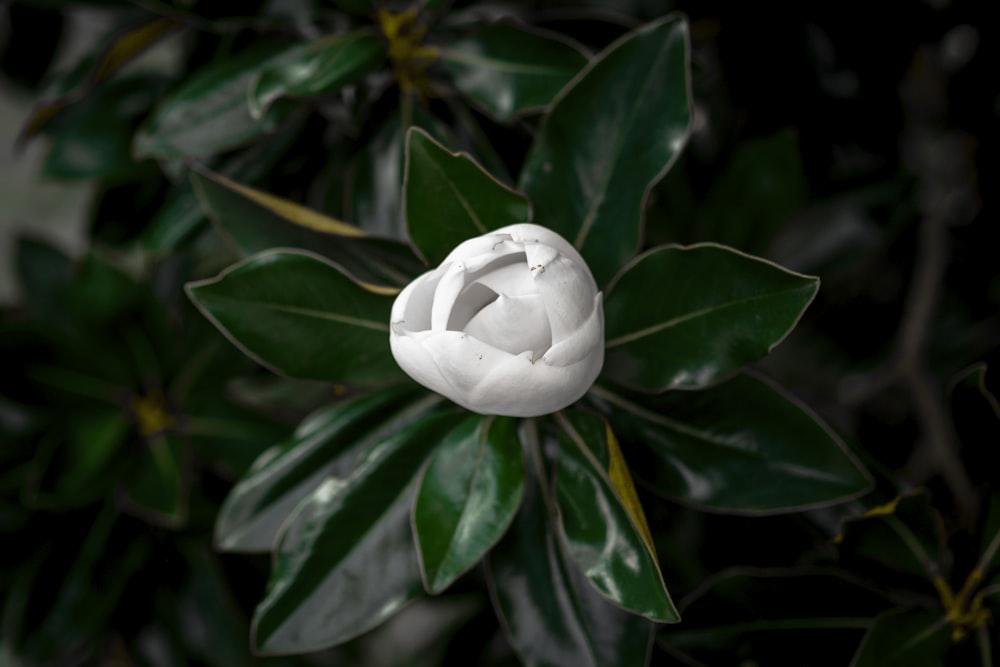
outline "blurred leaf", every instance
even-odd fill
[[[377,626],[424,590],[410,526],[410,511],[422,463],[444,436],[459,424],[465,415],[448,413],[425,417],[371,448],[350,478],[326,480],[301,504],[282,529],[275,548],[273,573],[267,596],[259,605],[254,617],[253,644],[263,655],[314,651],[343,642]]]
[[[948,663],[945,658],[950,645],[950,628],[941,611],[918,609],[908,610],[891,610],[880,615],[865,637],[850,667],[937,667]]]
[[[67,310],[85,327],[103,326],[126,313],[143,295],[143,290],[139,283],[99,253],[91,249],[77,264],[69,290],[67,300]]]
[[[123,509],[153,523],[170,527],[178,527],[186,521],[188,508],[186,463],[184,459],[184,443],[180,438],[171,436],[161,436],[148,440],[138,441],[134,444],[138,449],[137,456],[128,476],[123,480]]]
[[[784,130],[770,136],[748,140],[736,148],[722,173],[715,182],[698,211],[697,227],[699,238],[732,246],[749,253],[761,254],[767,251],[771,242],[796,211],[807,203],[809,193],[796,134],[790,130]]]
[[[362,30],[346,34],[333,34],[298,46],[294,54],[290,54],[276,65],[264,69],[250,82],[249,97],[250,114],[259,120],[275,100],[285,96],[300,97],[309,97],[329,94],[344,86],[355,83],[384,63],[384,47],[381,40],[370,31]]]
[[[942,572],[944,543],[940,516],[936,515],[926,491],[918,491],[895,498],[891,502],[871,508],[864,515],[844,520],[842,536],[838,538],[842,557],[847,558],[861,557],[881,563],[889,572],[901,572],[931,581]]]
[[[872,481],[838,437],[804,406],[768,382],[748,375],[738,375],[723,384],[697,392],[669,392],[656,396],[628,395],[595,385],[590,396],[601,407],[621,441],[652,457],[647,464],[632,464],[657,493],[714,510],[739,513],[787,512],[846,500],[867,491]]]
[[[694,664],[725,664],[737,655],[761,665],[789,664],[789,639],[794,637],[797,646],[810,646],[809,656],[817,657],[818,665],[846,665],[875,615],[890,607],[891,601],[865,583],[832,569],[794,568],[757,568],[738,567],[725,570],[706,580],[680,603],[683,623],[661,634],[660,639],[674,650],[689,656]],[[809,662],[804,652],[797,657]]]
[[[410,382],[397,388],[384,390],[319,409],[304,420],[291,438],[264,453],[249,472],[230,493],[221,507],[215,528],[215,541],[219,548],[228,551],[268,551],[281,525],[299,502],[329,477],[344,478],[353,471],[357,457],[375,442],[412,422],[440,402],[440,397],[431,397]]]
[[[137,132],[133,148],[136,159],[151,156],[168,158],[175,157],[205,158],[232,148],[274,131],[289,114],[294,105],[274,104],[262,119],[256,120],[251,116],[247,100],[249,85],[258,73],[279,64],[295,53],[295,48],[284,48],[273,45],[259,44],[235,56],[217,60],[195,73],[163,101]]]
[[[205,208],[234,239],[241,250],[248,255],[275,247],[296,247],[321,253],[361,280],[394,285],[405,285],[421,268],[408,246],[395,241],[369,237],[362,230],[285,199],[259,191],[203,169],[191,171],[191,179]]]
[[[425,587],[431,594],[441,592],[479,561],[502,536],[517,512],[523,493],[523,463],[514,420],[506,417],[469,415],[436,449],[420,481],[413,509],[413,526]]]
[[[985,526],[981,540],[981,556],[975,568],[987,578],[996,574],[1000,568],[1000,493],[994,492],[989,499],[989,507],[986,518]]]
[[[66,299],[73,272],[73,261],[60,250],[50,244],[21,237],[17,242],[15,259],[18,277],[28,305],[38,317],[52,323],[63,323],[66,319]]]
[[[600,595],[584,577],[565,550],[553,525],[553,511],[545,504],[535,471],[529,465],[523,505],[506,535],[488,555],[487,579],[496,612],[520,661],[527,667],[561,667],[567,665],[583,665],[597,667],[642,666],[648,662],[654,624],[643,617],[626,612]],[[525,441],[535,437],[528,428],[521,432]]]
[[[457,88],[481,104],[500,122],[509,122],[515,115],[547,107],[556,95],[588,62],[587,55],[577,46],[558,34],[510,23],[495,23],[486,26],[473,35],[455,40],[441,51],[441,62],[450,74]]]
[[[412,127],[407,132],[405,177],[403,186],[407,229],[414,246],[430,266],[437,266],[460,242],[506,225],[528,221],[531,215],[529,202],[520,194],[502,185],[466,154],[450,152],[420,128]]]
[[[659,622],[677,622],[679,618],[664,584],[651,540],[640,526],[645,524],[641,506],[630,507],[625,504],[609,476],[612,460],[608,425],[598,416],[573,411],[557,419],[560,425],[555,492],[559,515],[559,530],[572,557],[590,583],[613,602],[628,610]]]
[[[689,97],[688,29],[685,19],[673,15],[643,26],[621,38],[596,57],[570,85],[559,94],[551,111],[545,116],[520,177],[520,189],[530,197],[535,211],[534,221],[557,231],[582,252],[599,285],[603,285],[634,255],[640,244],[645,206],[650,187],[666,172],[687,141],[691,117]]]
[[[171,19],[159,17],[128,28],[113,35],[110,42],[97,57],[85,80],[61,96],[41,103],[35,108],[22,128],[18,143],[22,143],[29,140],[49,125],[63,110],[79,101],[95,87],[99,85],[148,48],[163,38],[181,27],[180,23]]]
[[[763,260],[712,243],[687,247],[671,246],[655,248],[630,263],[610,286],[605,300],[606,334],[605,376],[629,387],[654,392],[675,388],[703,388],[734,374],[741,367],[766,355],[792,330],[818,290],[819,279],[794,273]],[[669,291],[659,298],[650,298],[650,288],[663,285]]]
[[[388,339],[390,310],[395,291],[358,282],[329,261],[306,251],[276,250],[258,254],[231,267],[215,278],[187,284],[188,294],[199,308],[231,341],[252,358],[277,372],[299,378],[365,383],[389,382],[404,377],[389,351]]]

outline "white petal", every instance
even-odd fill
[[[516,296],[537,293],[526,259],[523,257],[518,261],[503,265],[496,268],[490,268],[474,280],[488,287],[498,294],[504,294],[508,296]]]
[[[448,265],[435,290],[431,310],[430,329],[437,331],[443,331],[447,328],[447,324],[453,307],[457,298],[465,287],[467,277],[465,267],[460,261]]]
[[[440,267],[432,271],[426,272],[412,281],[397,295],[391,310],[390,321],[393,328],[401,327],[412,331],[430,329],[432,303],[435,290],[444,270]]]
[[[544,355],[541,361],[549,365],[560,366],[568,366],[580,362],[588,357],[599,354],[603,365],[604,335],[603,301],[602,294],[598,293],[594,299],[591,312],[587,320],[570,335],[554,344]],[[598,374],[601,369],[598,365]]]
[[[539,357],[551,346],[551,334],[543,303],[539,295],[533,294],[513,297],[501,294],[498,298],[477,313],[463,329],[466,333],[500,349],[516,355],[526,351],[532,353],[532,360]]]
[[[536,288],[544,301],[550,324],[554,343],[568,337],[586,321],[592,312],[594,297],[597,293],[596,284],[585,264],[575,262],[568,256],[549,246],[529,243],[525,247],[526,257],[533,276]]]

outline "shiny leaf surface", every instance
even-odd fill
[[[640,506],[635,505],[631,513],[608,475],[612,465],[612,452],[608,438],[609,428],[599,416],[578,412],[559,417],[558,458],[555,492],[560,519],[559,530],[575,562],[593,586],[612,601],[633,612],[659,622],[677,622],[679,618],[665,586],[647,530],[643,531],[645,520]]]
[[[145,122],[136,135],[133,149],[136,157],[187,157],[204,158],[232,148],[274,131],[289,114],[291,106],[275,104],[264,117],[257,121],[251,116],[247,100],[247,91],[252,80],[262,71],[278,64],[296,51],[268,45],[259,45],[233,57],[217,60],[189,78],[162,103]]]
[[[370,32],[358,31],[344,35],[339,34],[323,37],[303,45],[276,65],[263,69],[250,83],[249,96],[250,114],[257,119],[261,118],[274,101],[282,97],[309,97],[329,94],[344,86],[357,82],[369,73],[376,70],[384,61],[384,48],[380,39]]]
[[[744,365],[762,358],[792,330],[818,290],[819,279],[787,271],[771,263],[712,243],[685,247],[660,247],[640,256],[624,270],[610,287],[605,300],[606,334],[605,375],[627,386],[653,392],[674,388],[701,388],[730,376]],[[653,288],[663,291],[657,298],[649,298]]]
[[[866,492],[872,481],[838,437],[809,410],[770,383],[749,375],[739,375],[723,384],[697,392],[670,392],[657,396],[628,395],[597,386],[590,393],[629,452],[646,453],[650,458],[643,464],[633,458],[633,466],[657,493],[720,511],[757,513],[797,510],[812,506],[843,501]]]
[[[625,35],[596,57],[557,98],[550,113],[546,115],[520,176],[521,189],[531,198],[535,212],[534,221],[557,231],[579,249],[600,285],[604,285],[635,253],[639,246],[648,190],[669,168],[687,141],[691,119],[689,96],[688,29],[684,19],[670,15]]]
[[[266,598],[260,603],[254,617],[253,641],[258,651],[267,654],[314,651],[343,642],[376,626],[423,591],[410,524],[410,514],[419,472],[426,457],[463,418],[462,414],[446,413],[424,418],[371,448],[350,478],[325,480],[298,508],[281,531],[275,550],[273,576]]]
[[[599,594],[583,576],[565,549],[554,526],[553,512],[546,505],[536,472],[529,467],[526,483],[524,504],[504,538],[489,554],[487,574],[495,610],[520,661],[528,667],[560,667],[567,665],[594,667],[617,667],[623,665],[646,665],[648,660],[654,624],[640,616],[628,613]],[[533,438],[530,427],[522,430],[522,439]]]
[[[517,439],[515,419],[503,417],[469,415],[437,448],[421,480],[413,508],[413,525],[425,586],[429,593],[439,593],[479,561],[506,531],[518,509],[523,495],[524,477],[521,449]]]
[[[384,284],[403,285],[420,270],[420,265],[408,247],[400,242],[369,237],[360,229],[280,197],[260,191],[204,169],[191,172],[192,181],[204,207],[234,240],[241,250],[247,255],[276,247],[298,247],[323,254],[360,279]]]
[[[455,40],[442,50],[441,61],[450,74],[456,87],[488,110],[493,117],[502,122],[508,122],[516,115],[548,106],[556,95],[588,62],[587,55],[578,47],[555,33],[549,33],[521,25],[500,22],[488,25],[473,35]]]
[[[413,127],[407,133],[405,178],[403,188],[407,229],[412,243],[430,266],[437,266],[452,249],[465,240],[504,226],[530,220],[530,203],[523,196],[501,184],[466,154],[450,152],[422,129]]]
[[[936,667],[949,664],[945,658],[950,645],[950,628],[941,611],[920,609],[907,610],[893,610],[878,616],[862,642],[850,667]]]
[[[385,436],[412,422],[441,400],[408,383],[400,387],[377,392],[319,409],[307,417],[288,440],[263,453],[246,476],[238,483],[223,503],[215,527],[215,541],[219,548],[229,551],[266,551],[270,549],[281,525],[298,503],[329,477],[344,478],[351,472],[360,453]]]
[[[276,250],[255,255],[231,267],[215,278],[188,284],[188,294],[203,313],[237,346],[254,359],[277,372],[302,379],[336,380],[343,382],[377,383],[401,379],[403,375],[389,352],[388,339],[390,310],[395,291],[359,283],[329,261],[306,251]]]

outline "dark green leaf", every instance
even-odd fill
[[[306,251],[277,250],[258,254],[231,267],[215,278],[187,285],[188,294],[203,313],[244,352],[259,362],[283,374],[304,379],[336,380],[341,382],[378,383],[399,379],[404,376],[390,354],[388,342],[390,310],[395,291],[358,282],[329,261]]]
[[[357,82],[369,73],[376,70],[384,61],[384,47],[382,41],[370,31],[357,31],[352,33],[326,36],[299,46],[293,54],[289,54],[276,64],[265,68],[251,81],[249,95],[250,114],[258,120],[278,98],[287,96],[296,97],[309,97],[329,94],[344,86]]]
[[[529,202],[521,195],[501,184],[466,154],[450,152],[421,129],[413,126],[407,133],[405,178],[403,186],[407,229],[413,244],[428,264],[436,267],[460,242],[507,225],[528,221],[531,215]]]
[[[503,417],[471,415],[438,446],[420,482],[413,510],[413,525],[426,589],[431,593],[441,592],[482,558],[505,532],[517,511],[523,495],[523,462],[514,419]]]
[[[430,397],[410,382],[398,388],[388,389],[323,408],[307,417],[289,440],[263,453],[249,473],[236,486],[223,503],[215,528],[215,541],[219,548],[229,551],[266,551],[270,549],[280,526],[298,503],[309,494],[327,477],[345,477],[353,470],[356,458],[374,442],[410,423],[440,401],[439,397]]]
[[[530,465],[523,506],[506,535],[489,554],[487,573],[495,609],[514,649],[525,667],[613,667],[647,665],[654,624],[643,617],[628,613],[599,594],[584,577],[566,552],[554,527],[554,511],[543,499],[543,491]],[[529,425],[522,433],[523,439],[530,440],[536,437]]]
[[[949,663],[944,659],[950,646],[950,628],[941,611],[917,609],[913,610],[891,610],[880,615],[863,640],[850,667],[938,667]]]
[[[702,388],[730,376],[744,365],[764,357],[792,330],[818,290],[819,279],[790,272],[769,262],[712,243],[686,247],[662,246],[640,256],[615,279],[605,300],[606,334],[605,375],[626,386],[656,393],[670,388]],[[656,298],[650,298],[650,289],[663,290]]]
[[[533,202],[536,222],[556,230],[580,250],[599,284],[603,285],[634,255],[640,244],[645,204],[650,187],[668,170],[688,139],[691,117],[689,94],[688,31],[685,19],[673,15],[641,27],[621,38],[596,57],[557,98],[550,113],[546,115],[520,177],[521,188]]]
[[[446,413],[424,418],[371,448],[354,473],[347,480],[327,479],[303,502],[282,529],[276,546],[272,579],[266,598],[259,604],[254,619],[253,641],[258,651],[265,654],[310,652],[335,645],[375,627],[424,590],[410,526],[410,512],[421,465],[441,439],[463,419],[462,414]]]
[[[698,211],[697,227],[699,239],[730,245],[746,252],[760,254],[768,250],[771,242],[796,211],[807,203],[809,192],[796,135],[789,129],[770,136],[749,140],[736,148],[724,171],[715,182]]]
[[[862,469],[837,436],[803,405],[767,382],[751,376],[739,375],[723,384],[698,392],[670,392],[657,396],[629,396],[600,387],[591,389],[591,396],[606,414],[622,442],[640,448],[652,457],[645,466],[633,460],[633,466],[655,491],[696,505],[727,512],[750,513],[793,511],[812,506],[843,501],[865,492],[871,483],[868,473]]]
[[[274,131],[289,114],[292,106],[275,104],[261,120],[255,120],[250,113],[247,98],[250,83],[258,73],[274,66],[296,52],[297,46],[285,49],[271,45],[259,45],[233,57],[220,59],[196,73],[166,99],[143,125],[135,137],[134,150],[136,157],[187,157],[204,158],[237,146]]]
[[[65,312],[67,293],[71,280],[73,269],[72,260],[62,252],[51,245],[25,238],[17,240],[16,255],[16,267],[21,286],[27,303],[36,315],[51,322],[63,322],[67,316]]]
[[[494,23],[483,28],[474,35],[458,39],[442,50],[441,61],[450,74],[457,88],[481,104],[499,121],[508,123],[514,115],[547,107],[559,91],[587,64],[588,58],[580,49],[557,34],[509,23]]]
[[[679,618],[667,591],[651,543],[627,508],[609,476],[612,458],[605,421],[594,415],[574,411],[559,419],[558,456],[555,491],[559,515],[559,530],[574,560],[585,576],[603,595],[624,608],[658,622],[677,622]]]
[[[929,582],[941,572],[944,538],[941,533],[940,520],[931,505],[929,495],[925,490],[898,497],[888,503],[871,508],[864,515],[846,520],[839,540],[842,557],[849,559],[861,557],[881,563],[886,569],[885,573],[906,573]]]
[[[405,244],[387,239],[372,238],[357,228],[287,200],[262,192],[203,169],[191,172],[192,181],[204,206],[210,214],[235,241],[241,251],[248,255],[275,247],[296,247],[318,252],[333,260],[357,278],[382,284],[403,285],[420,271],[420,264]]]
[[[123,494],[126,510],[151,522],[172,527],[178,526],[186,522],[188,505],[186,460],[183,441],[177,437],[161,436],[147,441],[135,442],[138,449],[136,460],[123,482]]]

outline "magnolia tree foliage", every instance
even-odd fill
[[[761,22],[689,15],[652,3],[414,3],[355,2],[252,3],[235,16],[208,2],[108,3],[117,26],[37,98],[19,142],[48,141],[45,176],[97,180],[103,189],[87,255],[78,261],[34,240],[20,241],[17,262],[27,300],[4,314],[2,342],[18,380],[3,383],[4,471],[0,477],[0,529],[4,534],[2,659],[42,665],[124,658],[137,664],[250,664],[278,659],[297,664],[619,665],[732,663],[893,665],[992,664],[993,613],[1000,596],[1000,513],[995,470],[967,465],[981,455],[967,433],[996,432],[998,409],[981,360],[992,347],[934,350],[948,365],[929,368],[936,292],[920,281],[941,279],[947,227],[976,215],[975,178],[949,179],[917,162],[889,178],[876,170],[833,184],[802,157],[809,132],[765,105],[775,124],[733,120],[747,82],[722,78],[719,67],[750,77],[725,40],[730,30],[764,46]],[[910,201],[918,257],[895,351],[851,361],[853,333],[874,323],[837,310],[879,265],[906,220],[878,221],[890,201]],[[866,438],[881,401],[895,387],[913,392],[907,466]],[[14,29],[36,24],[57,32],[70,7],[25,3],[7,9]],[[904,105],[920,142],[932,134],[928,111]],[[183,56],[158,70],[142,54],[151,49]],[[937,62],[939,79],[959,72],[963,64]],[[807,655],[786,650],[808,634]],[[828,43],[812,22],[811,45]]]

